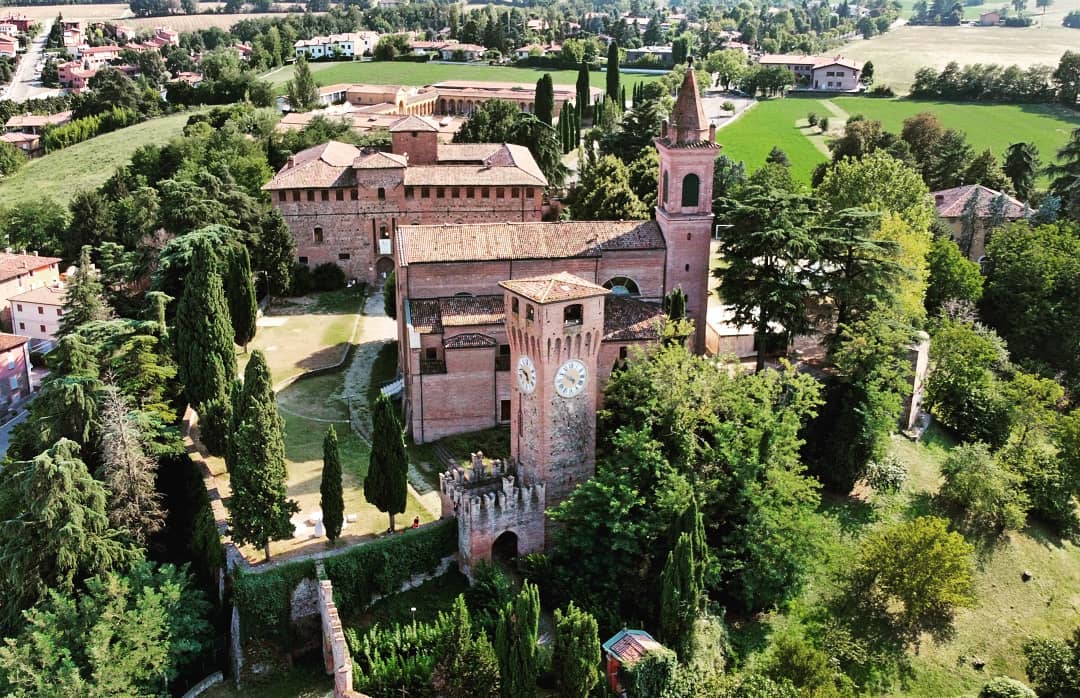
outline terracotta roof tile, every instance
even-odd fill
[[[352,170],[352,164],[362,152],[356,146],[335,141],[328,142],[302,151],[292,156],[287,164],[262,189],[267,190],[343,186],[350,186],[356,182]]]
[[[52,114],[38,115],[40,114],[28,114],[12,116],[7,121],[5,125],[6,129],[19,129],[27,127],[39,127],[47,125],[62,125],[72,120],[72,112],[69,110]]]
[[[407,160],[404,156],[391,153],[379,152],[375,152],[360,155],[353,163],[353,167],[359,169],[394,169],[407,167]]]
[[[660,329],[664,316],[660,305],[620,296],[611,295],[605,298],[604,332],[603,341],[629,341],[656,340],[660,338]]]
[[[1003,193],[980,185],[965,185],[959,187],[933,192],[936,207],[939,215],[945,218],[961,218],[969,200],[974,194],[977,198],[976,215],[981,218],[991,217],[992,202]],[[1005,212],[1006,217],[1012,219],[1023,217],[1026,211],[1030,211],[1026,205],[1017,199],[1006,194],[1007,205]]]
[[[565,271],[554,274],[522,279],[516,279],[500,282],[500,286],[525,297],[538,303],[545,303],[579,299],[610,294],[609,290]]]
[[[504,320],[504,302],[502,294],[488,296],[459,296],[429,299],[409,299],[410,322],[420,334],[441,334],[448,327],[501,324]]]
[[[390,127],[390,132],[419,131],[437,132],[439,127],[431,120],[419,116],[411,115],[402,118]]]
[[[625,666],[631,665],[642,658],[649,652],[664,647],[646,632],[641,630],[623,630],[604,643],[603,650]]]
[[[30,341],[30,338],[22,336],[0,332],[0,352],[5,352],[23,345]]]
[[[17,301],[29,303],[38,303],[44,305],[64,306],[66,294],[66,288],[50,286],[43,286],[29,290],[9,298],[9,301]]]
[[[497,341],[490,336],[478,333],[465,333],[446,338],[444,341],[444,348],[448,349],[469,348],[478,348],[493,347],[497,346]]]
[[[441,334],[443,330],[439,309],[438,299],[409,299],[409,317],[412,325],[420,334]]]
[[[482,165],[419,165],[407,167],[404,176],[404,185],[409,186],[531,186],[542,187],[547,185],[546,179],[539,179],[525,170],[515,167],[486,167]]]
[[[665,244],[658,226],[654,221],[570,221],[551,223],[510,223],[404,226],[397,228],[400,262],[405,265],[418,263],[521,259],[553,259],[579,257],[598,257],[606,250],[663,249]]]
[[[15,278],[30,271],[49,267],[62,261],[60,258],[47,257],[27,254],[0,253],[0,282]]]

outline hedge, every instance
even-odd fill
[[[111,110],[98,114],[77,119],[60,126],[53,127],[46,130],[44,137],[44,146],[47,153],[70,146],[102,134],[117,130],[144,120],[138,113],[130,109],[122,107],[113,107]]]
[[[325,558],[323,562],[327,576],[333,584],[335,600],[343,616],[359,613],[368,605],[374,595],[392,593],[413,575],[434,571],[442,559],[457,551],[457,520],[446,520],[354,547],[337,556]],[[291,636],[291,596],[300,581],[315,578],[315,562],[308,560],[285,564],[263,573],[254,572],[238,573],[232,584],[232,600],[239,612],[244,640],[261,639],[273,640],[287,647]]]
[[[446,520],[415,529],[407,529],[402,533],[386,537],[375,542],[353,548],[342,554],[324,561],[326,573],[333,584],[335,600],[342,615],[347,616],[361,612],[376,594],[388,594],[397,591],[405,581],[416,574],[435,571],[442,559],[457,551],[457,520]]]

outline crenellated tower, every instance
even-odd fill
[[[666,241],[664,280],[664,294],[681,287],[687,297],[687,315],[694,320],[693,351],[704,353],[711,237],[713,224],[712,199],[714,164],[719,148],[715,141],[715,126],[710,124],[705,116],[691,57],[670,120],[663,123],[660,137],[655,139],[660,161],[656,218]]]

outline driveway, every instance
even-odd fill
[[[20,62],[11,82],[5,91],[4,98],[20,102],[39,95],[43,92],[56,92],[40,85],[36,68],[38,62],[42,60],[45,43],[54,20],[50,19],[44,22],[42,32],[34,38]]]

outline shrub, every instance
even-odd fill
[[[807,118],[808,124],[812,127],[818,125],[818,117],[816,113],[812,111],[808,113]]]
[[[891,98],[896,96],[894,90],[886,84],[880,84],[875,86],[867,92],[867,96],[879,98]]]
[[[1036,693],[1024,684],[1012,678],[1002,676],[995,678],[985,685],[978,695],[978,698],[1036,698]]]
[[[945,481],[940,490],[940,497],[945,504],[961,511],[966,522],[974,528],[986,531],[1000,531],[1006,529],[1018,529],[1024,525],[1028,504],[1027,498],[1020,489],[1020,477],[993,455],[985,443],[961,444],[951,452],[942,465],[942,471]]]
[[[312,273],[312,283],[316,291],[330,291],[339,290],[345,287],[346,283],[346,276],[344,271],[336,264],[332,262],[326,262],[315,267]]]
[[[480,561],[473,571],[473,581],[465,595],[471,615],[476,624],[486,631],[493,631],[500,610],[514,597],[513,588],[508,578],[498,566],[488,561]]]
[[[726,100],[721,104],[721,108],[725,111],[734,112],[735,110],[735,104],[730,100]]]
[[[302,561],[285,564],[263,573],[246,573],[239,571],[232,584],[233,602],[239,612],[241,632],[245,639],[263,639],[274,640],[288,647],[290,637],[291,617],[291,596],[297,585],[303,580],[315,577],[314,561]]]
[[[867,483],[877,492],[898,492],[907,480],[908,472],[907,465],[899,459],[890,455],[882,459],[870,462],[867,467],[866,478]]]
[[[435,660],[435,650],[448,628],[448,616],[441,614],[436,622],[424,624],[416,623],[397,625],[386,629],[376,625],[360,636],[353,628],[346,629],[345,633],[354,667],[354,687],[372,695],[389,695],[402,689],[408,690],[408,695],[422,696],[429,695]]]
[[[1064,641],[1041,638],[1030,638],[1023,646],[1023,651],[1026,661],[1026,672],[1038,694],[1045,696],[1074,696],[1080,693],[1080,628],[1078,628],[1070,641]]]
[[[301,296],[310,293],[313,287],[312,273],[310,268],[305,264],[296,264],[293,269],[291,282],[286,295],[293,296]]]
[[[818,127],[822,133],[826,133],[829,129],[829,117],[821,117],[818,122]]]

